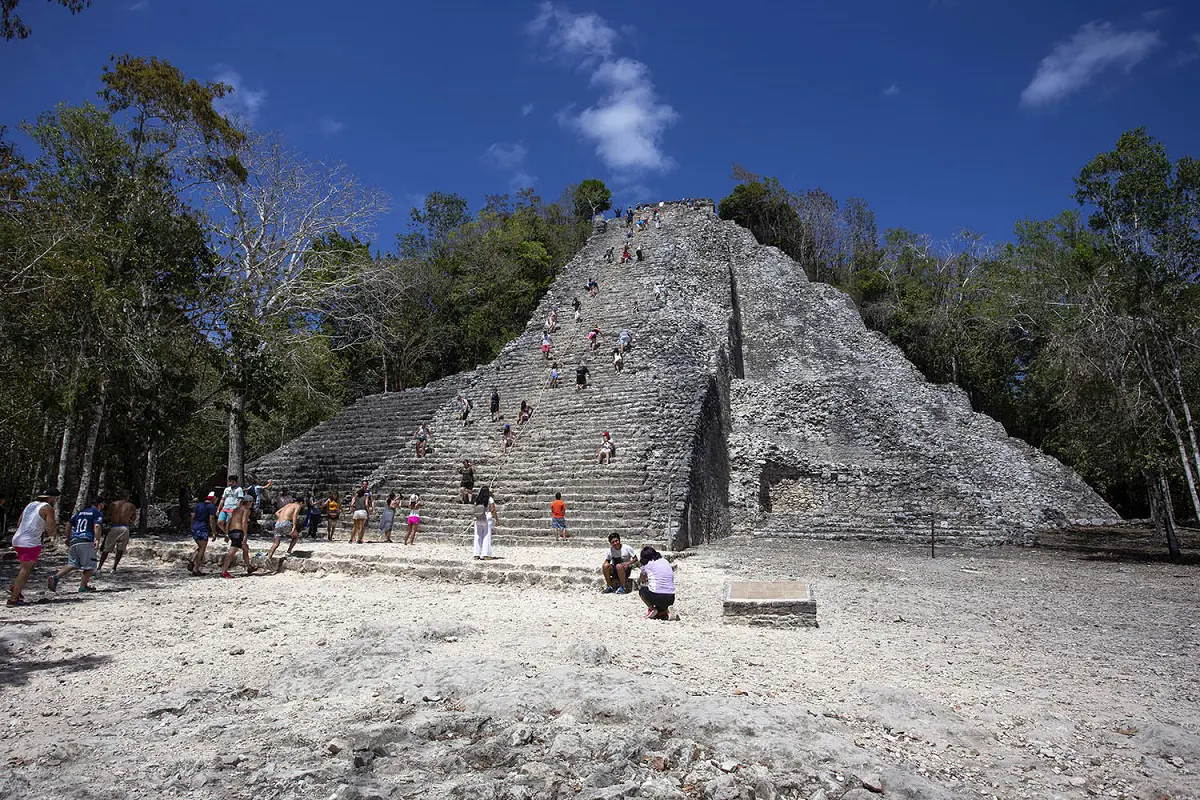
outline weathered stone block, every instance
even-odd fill
[[[723,615],[726,621],[774,627],[818,627],[815,601],[810,587],[807,583],[795,581],[742,581],[725,583],[723,590]]]

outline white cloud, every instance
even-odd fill
[[[1200,33],[1195,33],[1189,38],[1190,49],[1182,51],[1176,58],[1176,66],[1181,67],[1200,59]]]
[[[128,11],[135,12],[145,10],[150,7],[150,2],[147,0],[137,0],[128,7]]]
[[[345,123],[328,116],[323,116],[318,121],[318,129],[321,135],[327,138],[334,136],[342,132],[345,128]]]
[[[1027,107],[1052,105],[1090,84],[1103,72],[1111,68],[1123,68],[1127,73],[1162,43],[1158,32],[1146,30],[1120,31],[1108,22],[1094,21],[1083,25],[1070,40],[1057,43],[1051,53],[1042,60],[1033,78],[1021,94],[1020,103]]]
[[[881,94],[886,97],[893,97],[900,94],[900,88],[897,83],[894,82],[882,90]]]
[[[1164,20],[1171,14],[1171,7],[1162,7],[1149,10],[1142,13],[1141,17],[1143,21],[1149,24],[1154,24]]]
[[[498,171],[510,174],[510,187],[512,191],[531,186],[536,180],[536,176],[529,173],[526,164],[527,150],[521,143],[493,142],[484,152],[481,156],[481,161],[486,165]]]
[[[523,117],[531,114],[534,109],[534,104],[530,103],[522,105],[520,110]]]
[[[610,169],[623,174],[645,171],[664,171],[674,166],[674,161],[662,151],[662,138],[667,127],[677,121],[678,115],[671,105],[659,101],[647,65],[634,59],[615,56],[620,36],[604,19],[593,13],[573,14],[546,2],[541,5],[539,15],[528,26],[529,32],[542,41],[551,55],[561,57],[579,68],[592,70],[590,86],[602,94],[594,104],[577,113],[570,107],[555,114],[561,124],[576,131],[583,139],[594,144],[597,154]]]
[[[217,81],[229,85],[232,89],[231,93],[215,102],[214,107],[222,115],[242,118],[249,122],[254,122],[267,96],[266,90],[254,90],[246,86],[240,74],[236,71],[227,67],[218,67],[221,71],[216,77]]]
[[[516,168],[523,164],[528,151],[523,145],[516,143],[495,142],[486,149],[482,156],[483,162],[497,169],[508,171]]]

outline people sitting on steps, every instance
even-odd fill
[[[594,296],[598,294],[599,290],[598,281],[594,278],[590,278],[587,283],[586,286],[589,295]]]
[[[603,431],[602,442],[597,452],[597,463],[600,464],[610,463],[612,458],[615,454],[616,450],[615,444],[612,440],[609,431]]]
[[[503,428],[501,436],[502,440],[502,453],[507,453],[509,449],[516,444],[516,433],[512,430],[511,425],[506,423]]]
[[[518,416],[518,425],[523,425],[530,419],[533,413],[533,406],[522,400],[520,410]]]
[[[669,619],[669,611],[675,600],[674,574],[670,564],[653,547],[647,546],[641,550],[639,561],[641,569],[639,577],[639,596],[647,607],[646,618],[665,620]]]
[[[627,587],[633,569],[637,564],[637,558],[634,550],[631,546],[622,544],[621,538],[618,533],[613,533],[608,536],[609,546],[602,569],[606,587],[601,592],[607,594],[611,593],[624,594],[630,593]]]

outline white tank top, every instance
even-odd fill
[[[46,525],[45,520],[41,515],[41,510],[49,504],[38,501],[33,501],[26,506],[22,513],[20,521],[12,540],[12,547],[39,547]]]

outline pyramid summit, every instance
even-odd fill
[[[1006,434],[1001,424],[973,410],[960,388],[930,384],[887,338],[866,328],[850,297],[828,285],[810,282],[796,263],[734,223],[717,219],[711,200],[661,203],[658,222],[631,229],[611,219],[562,270],[523,331],[489,363],[415,389],[369,396],[249,466],[252,473],[291,487],[341,492],[366,479],[378,504],[389,492],[422,497],[422,537],[468,540],[473,511],[458,501],[462,459],[475,463],[475,486],[490,485],[502,510],[497,539],[530,543],[550,536],[546,512],[557,491],[568,502],[572,537],[596,543],[616,531],[629,543],[651,542],[677,550],[735,533],[827,538],[927,539],[932,524],[941,539],[976,543],[1029,542],[1043,529],[1077,519],[1113,519],[1118,516],[1077,474],[1053,458]],[[429,452],[419,458],[411,441],[419,425],[428,427]],[[616,447],[610,462],[597,463],[606,431]],[[619,370],[613,365],[622,332],[630,339]],[[494,389],[500,398],[500,417],[494,420],[488,405]],[[578,367],[587,367],[587,388],[575,386]],[[459,394],[472,403],[464,425]],[[522,401],[533,408],[525,422],[519,420]],[[545,355],[547,320],[556,317]],[[554,363],[562,377],[556,386],[549,379]],[[516,440],[503,444],[506,423]],[[634,214],[649,218],[654,205]]]

